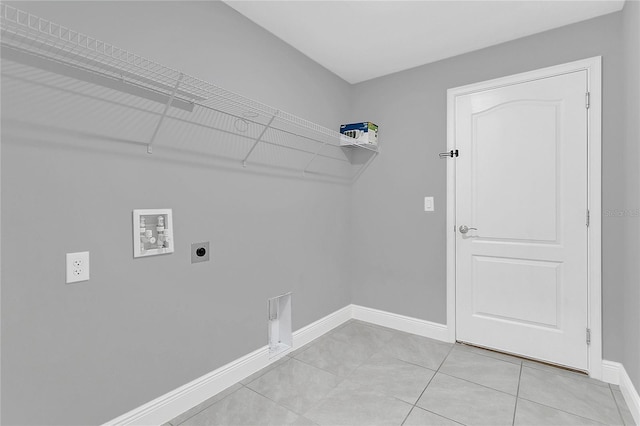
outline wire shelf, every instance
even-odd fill
[[[373,157],[379,152],[376,146],[357,144],[354,139],[289,113],[277,109],[163,65],[126,50],[7,5],[0,3],[0,30],[2,47],[48,60],[82,72],[86,72],[159,95],[165,105],[155,128],[148,141],[148,152],[152,153],[152,147],[164,122],[184,115],[174,112],[177,103],[189,104],[198,109],[203,109],[226,118],[224,128],[217,128],[224,133],[229,133],[253,141],[241,160],[244,167],[253,162],[261,150],[274,147],[299,152],[299,167],[303,172],[320,173],[314,165],[328,161],[349,162],[350,153],[344,152],[344,148],[357,148],[371,152]],[[355,180],[367,165],[367,160],[345,179]]]

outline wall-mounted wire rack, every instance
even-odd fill
[[[190,111],[198,108],[223,117],[216,119],[217,130],[243,139],[245,150],[238,158],[245,167],[253,162],[258,148],[262,145],[295,151],[297,168],[305,174],[323,174],[312,166],[319,162],[342,162],[352,166],[353,149],[367,151],[366,161],[356,162],[347,175],[329,176],[348,181],[355,181],[378,153],[377,147],[355,143],[354,139],[312,122],[224,89],[215,85],[63,26],[4,4],[0,4],[0,26],[2,47],[37,57],[134,87],[147,93],[146,97],[163,103],[163,109],[147,142],[147,151],[150,155],[166,120],[171,118],[171,111],[179,109]]]

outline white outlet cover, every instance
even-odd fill
[[[424,200],[424,210],[427,211],[434,211],[434,197],[425,197]]]
[[[89,251],[85,252],[67,253],[66,256],[66,284],[71,283],[84,281],[88,281],[90,277],[90,272]]]

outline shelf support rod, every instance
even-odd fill
[[[303,170],[303,175],[305,175],[309,167],[317,157],[325,146],[327,145],[327,141],[325,140],[318,150],[315,152],[313,156],[307,164]]]
[[[376,158],[379,152],[375,151],[367,161],[359,169],[351,180],[351,183],[355,183],[363,172],[367,169],[372,162],[374,158]]]
[[[246,168],[248,158],[249,158],[254,150],[265,134],[267,130],[268,130],[275,119],[279,112],[279,111],[272,116],[270,120],[264,128],[245,157],[242,162],[244,168],[245,166]]]
[[[180,73],[175,85],[162,114],[150,140],[147,146],[147,153],[151,155],[153,151],[152,149],[152,145],[166,116],[171,105],[174,99],[175,95],[182,80],[185,74]]]

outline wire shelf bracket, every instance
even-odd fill
[[[258,137],[255,141],[248,153],[246,155],[242,162],[244,168],[245,167],[247,166],[247,161],[253,152],[260,141],[261,141],[265,134],[271,126],[277,115],[278,115],[279,111],[277,111],[271,118]]]
[[[155,139],[164,120],[175,97],[177,91],[183,78],[184,78],[184,74],[181,72],[177,80],[169,98],[166,104],[163,112],[157,124],[149,142],[147,146],[147,153],[152,155],[153,150],[152,146]]]
[[[307,171],[310,166],[318,156],[322,150],[323,149],[324,149],[327,143],[326,140],[314,154],[312,158],[309,161],[303,170],[303,175],[306,175]]]

